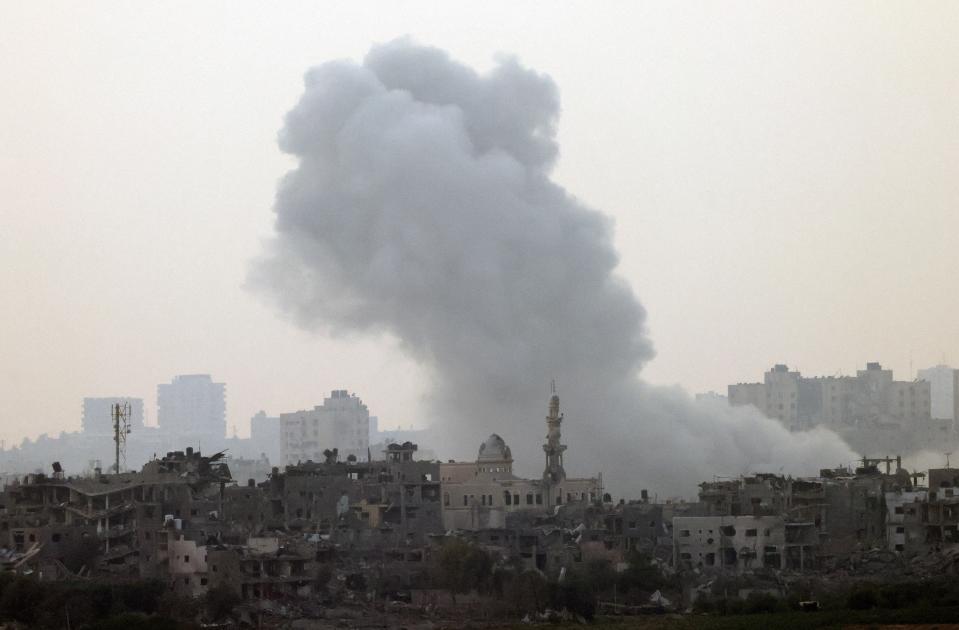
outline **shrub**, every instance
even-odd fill
[[[847,597],[847,608],[855,610],[864,610],[877,607],[879,598],[875,588],[868,585],[862,585],[854,588],[850,591]]]

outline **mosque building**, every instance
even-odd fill
[[[562,444],[561,427],[563,416],[559,410],[559,398],[554,392],[549,403],[549,412],[546,418],[548,431],[544,445],[545,465],[543,476],[539,479],[524,479],[513,475],[513,458],[509,447],[499,435],[493,434],[481,445],[475,462],[449,462],[440,464],[443,508],[443,521],[445,529],[462,529],[469,530],[506,527],[508,514],[519,512],[548,515],[561,505],[578,502],[586,503],[600,501],[603,495],[602,477],[576,479],[566,477],[563,459],[567,446]]]

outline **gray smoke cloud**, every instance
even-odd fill
[[[539,472],[549,381],[555,377],[566,415],[567,471],[582,474],[603,471],[612,490],[630,494],[645,486],[662,493],[690,495],[700,480],[761,469],[805,474],[855,458],[840,439],[824,429],[795,435],[755,411],[694,403],[681,389],[654,387],[639,380],[640,369],[655,355],[644,329],[646,313],[628,285],[613,272],[617,264],[610,219],[583,204],[549,178],[557,157],[558,89],[552,80],[505,56],[485,75],[452,60],[445,52],[402,39],[372,48],[362,64],[337,60],[308,70],[302,99],[286,117],[279,145],[299,163],[280,183],[276,199],[276,233],[252,268],[251,285],[306,327],[337,332],[388,333],[398,338],[404,351],[430,371],[434,426],[444,433],[441,456],[473,457],[480,442],[493,431],[502,434],[525,471]]]

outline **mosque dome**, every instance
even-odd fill
[[[512,459],[510,450],[503,439],[498,434],[492,434],[480,447],[478,453],[477,461],[511,461]]]

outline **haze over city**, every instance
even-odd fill
[[[585,3],[557,13],[542,5],[436,6],[412,3],[372,9],[290,4],[277,13],[252,5],[159,4],[133,7],[119,3],[105,7],[9,5],[3,9],[0,72],[9,88],[0,106],[1,275],[6,307],[2,313],[2,435],[7,441],[78,428],[80,400],[91,395],[136,395],[146,399],[148,424],[157,384],[179,373],[209,372],[228,385],[227,424],[243,434],[254,411],[308,408],[334,387],[357,391],[386,424],[431,422],[431,378],[391,335],[326,328],[304,333],[262,301],[248,286],[249,268],[272,231],[277,180],[294,164],[277,149],[276,134],[301,91],[304,71],[332,59],[362,60],[372,45],[406,35],[484,73],[504,54],[554,81],[563,106],[556,124],[559,153],[551,178],[580,202],[612,218],[618,277],[626,281],[647,311],[645,331],[657,354],[641,370],[647,383],[679,384],[690,392],[724,389],[784,361],[808,374],[852,373],[874,359],[909,380],[915,369],[959,357],[954,268],[958,221],[951,207],[958,186],[951,174],[959,145],[952,107],[956,91],[956,8],[932,3],[919,15],[900,5],[849,4],[808,8],[747,4],[685,8],[612,4],[599,11]],[[553,374],[543,376],[531,398],[543,398]]]
[[[959,4],[952,2],[377,2],[0,2],[0,399],[0,628],[367,628],[640,627],[648,629],[955,626],[959,609],[959,300],[959,180]]]

